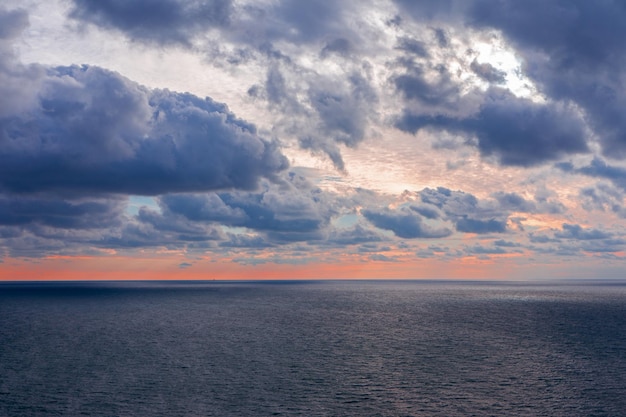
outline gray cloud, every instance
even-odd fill
[[[474,245],[465,249],[466,253],[473,255],[494,255],[505,254],[509,252],[500,246],[494,246],[490,247],[481,245]]]
[[[44,226],[67,229],[92,229],[113,227],[119,225],[121,216],[126,202],[120,199],[80,200],[68,201],[47,198],[43,196],[23,196],[19,198],[4,196],[0,196],[0,225],[18,226],[29,229],[35,226]]]
[[[513,211],[530,212],[535,212],[537,208],[534,202],[525,199],[518,194],[514,193],[497,192],[492,195],[498,202],[501,208]]]
[[[617,188],[609,184],[599,183],[594,186],[581,189],[579,195],[583,208],[589,211],[596,210],[613,212],[617,214],[622,218],[626,218],[626,210],[623,205],[624,197],[624,191]]]
[[[136,0],[132,1],[116,0],[73,0],[73,6],[69,17],[109,29],[116,29],[123,32],[132,39],[144,42],[152,42],[160,44],[179,44],[190,46],[194,37],[214,27],[224,26],[229,23],[233,7],[231,0],[205,0],[198,2],[193,2],[177,0]]]
[[[398,41],[396,48],[398,49],[420,57],[426,58],[429,56],[428,49],[425,43],[419,40],[408,37],[400,37]]]
[[[287,167],[287,161],[275,144],[258,137],[254,126],[236,118],[224,105],[188,94],[175,93],[165,90],[148,90],[117,74],[100,68],[83,66],[51,68],[42,81],[37,106],[31,110],[0,119],[1,134],[0,139],[0,189],[17,193],[43,191],[89,193],[112,193],[152,195],[170,192],[193,191],[232,188],[254,189],[260,177],[271,177]]]
[[[120,30],[133,40],[143,42],[155,42],[163,45],[182,44],[189,46],[212,29],[218,30],[219,41],[208,44],[198,41],[198,48],[209,51],[212,61],[225,61],[229,66],[254,60],[256,64],[269,69],[265,84],[252,86],[248,91],[250,95],[260,100],[266,100],[269,108],[278,119],[273,128],[276,135],[295,139],[302,148],[328,156],[335,166],[341,170],[345,168],[339,145],[354,147],[364,140],[366,128],[374,113],[377,97],[362,65],[347,58],[363,49],[363,34],[352,30],[347,17],[362,5],[354,3],[317,0],[304,3],[294,0],[288,0],[266,5],[248,4],[235,7],[226,0],[216,0],[198,3],[175,0],[160,0],[148,6],[143,1],[137,2],[75,0],[71,15],[74,19],[108,29],[114,28]],[[320,62],[329,57],[346,60],[342,73],[331,75],[312,67],[303,66],[290,56],[293,45],[302,52],[317,50]]]
[[[434,71],[423,64],[417,64],[411,60],[407,61],[401,61],[400,65],[406,67],[406,70],[402,73],[393,77],[392,80],[398,92],[400,92],[404,98],[410,101],[416,101],[424,105],[434,107],[441,107],[452,109],[456,107],[459,99],[460,90],[460,86],[453,82],[446,68],[442,67],[435,68]],[[430,72],[436,73],[437,77],[433,80]],[[400,123],[398,127],[403,128]]]
[[[191,222],[217,224],[233,227],[241,227],[263,233],[268,241],[280,243],[307,240],[317,240],[325,237],[325,229],[334,213],[333,204],[319,189],[310,185],[304,178],[291,174],[280,186],[265,183],[259,192],[234,191],[215,194],[173,194],[160,197],[160,202],[163,209],[164,222],[169,222],[171,218],[181,217]]]
[[[455,8],[455,0],[423,0],[419,1],[405,0],[395,0],[395,3],[405,12],[418,21],[425,21],[445,19],[449,18],[452,15]]]
[[[480,64],[475,60],[470,64],[470,69],[483,80],[489,82],[489,83],[502,84],[506,81],[506,73],[497,69],[489,63],[484,63]]]
[[[435,189],[426,188],[416,193],[420,200],[427,205],[436,207],[444,214],[443,219],[453,222],[458,232],[483,234],[492,233],[503,233],[507,231],[507,221],[510,211],[534,210],[534,205],[515,194],[495,193],[495,200],[480,200],[471,194],[460,191],[455,191],[442,187]]]
[[[342,171],[345,167],[338,144],[355,147],[365,139],[367,126],[376,115],[374,110],[378,100],[378,96],[365,71],[357,68],[336,76],[323,75],[308,71],[299,66],[284,65],[271,65],[264,85],[254,87],[248,92],[255,97],[267,99],[270,109],[278,119],[274,127],[276,133],[287,137],[291,136],[296,138],[301,148],[324,154]]]
[[[467,22],[476,27],[492,27],[500,30],[517,48],[526,62],[525,70],[530,77],[541,86],[542,90],[553,100],[571,100],[582,108],[594,130],[598,133],[606,156],[622,158],[626,155],[626,124],[622,115],[626,97],[623,93],[622,82],[626,60],[626,9],[621,1],[588,2],[583,0],[553,1],[527,1],[523,6],[515,0],[498,1],[476,0],[468,9]]]
[[[418,111],[409,104],[396,126],[411,133],[426,127],[455,131],[479,138],[477,144],[483,156],[493,156],[503,165],[532,166],[573,154],[589,152],[586,126],[596,133],[607,157],[623,158],[626,154],[626,125],[621,111],[626,105],[621,82],[626,55],[626,30],[623,24],[626,11],[619,1],[608,1],[594,4],[584,0],[550,1],[531,0],[522,7],[515,0],[421,1],[394,0],[402,16],[389,20],[396,28],[411,20],[433,26],[433,39],[427,47],[420,39],[399,35],[396,49],[406,54],[398,62],[406,71],[392,74],[391,80],[398,92],[407,100],[431,108]],[[354,146],[364,140],[363,132],[375,110],[375,103],[357,97],[358,93],[345,87],[369,48],[381,47],[372,43],[376,30],[366,24],[353,25],[354,17],[361,8],[370,6],[369,2],[336,2],[317,0],[305,3],[289,0],[262,5],[250,3],[235,7],[227,0],[215,0],[198,3],[175,0],[152,1],[149,8],[143,2],[74,0],[71,15],[76,20],[122,31],[132,39],[167,44],[187,44],[211,30],[219,31],[218,42],[228,46],[225,60],[230,63],[247,62],[252,58],[266,68],[281,63],[291,67],[281,69],[284,88],[280,89],[280,79],[269,77],[265,86],[255,86],[251,91],[265,88],[267,94],[258,94],[275,106],[277,97],[291,97],[281,101],[284,118],[279,134],[294,134],[292,127],[300,133],[295,137],[305,149],[326,154],[339,169],[345,168],[338,144]],[[478,114],[451,117],[458,109],[460,92],[466,87],[452,81],[442,65],[439,79],[433,79],[429,57],[437,48],[445,49],[451,42],[443,27],[500,30],[526,62],[524,72],[539,86],[547,101],[542,105],[511,97],[497,98],[488,93]],[[294,47],[309,53],[316,51],[322,60],[333,57],[345,71],[332,77],[296,64]],[[482,79],[493,84],[504,84],[505,74],[490,63],[474,60],[469,69]],[[321,79],[338,82],[341,87],[319,88]],[[525,118],[529,124],[520,124],[520,118]],[[206,49],[221,49],[217,44]]]
[[[564,223],[562,226],[562,232],[555,232],[555,237],[559,238],[579,240],[586,240],[607,239],[613,236],[612,234],[600,230],[594,229],[585,229],[579,225],[574,224],[570,224]]]
[[[507,92],[493,89],[488,93],[488,97],[476,115],[465,118],[460,118],[443,115],[422,115],[406,113],[396,122],[397,128],[414,133],[424,128],[435,128],[449,131],[458,134],[464,134],[470,137],[475,135],[478,140],[477,146],[483,156],[495,156],[502,165],[531,166],[558,159],[567,155],[589,152],[586,140],[585,124],[572,108],[559,104],[539,104],[526,99],[516,97]]]
[[[403,238],[441,238],[449,236],[452,232],[448,229],[444,227],[437,228],[427,225],[419,214],[407,207],[402,207],[397,210],[384,209],[382,210],[364,210],[362,213],[364,217],[377,227],[383,229],[390,230],[397,236]]]
[[[389,239],[372,229],[360,224],[356,224],[355,226],[347,228],[335,228],[331,229],[326,243],[331,247],[338,246],[342,246],[368,244],[375,242],[381,242]]]
[[[0,39],[12,39],[21,33],[24,27],[28,26],[28,13],[24,10],[20,9],[14,10],[7,10],[3,8],[0,8]]]
[[[484,234],[491,233],[504,233],[506,230],[506,221],[493,219],[485,220],[481,220],[464,217],[456,221],[456,229],[461,232],[468,233]]]
[[[605,161],[599,158],[594,158],[589,164],[581,167],[575,167],[571,162],[566,162],[555,164],[556,167],[565,172],[580,174],[596,178],[600,178],[609,180],[617,187],[626,190],[626,168],[619,166],[609,164]]]

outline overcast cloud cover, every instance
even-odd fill
[[[549,0],[382,0],[349,1],[143,0],[7,0],[0,7],[0,267],[2,279],[11,279],[15,271],[62,258],[68,262],[87,262],[86,270],[106,269],[106,259],[158,259],[194,278],[220,278],[215,270],[229,271],[230,276],[255,278],[256,268],[264,267],[264,276],[312,276],[319,269],[323,278],[373,276],[378,270],[395,277],[621,277],[626,253],[626,116],[626,5],[623,1]],[[291,267],[282,275],[271,271]]]

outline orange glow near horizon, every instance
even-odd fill
[[[366,261],[356,256],[342,256],[339,262],[326,263],[286,264],[267,263],[255,265],[242,265],[229,260],[190,260],[178,257],[135,257],[113,256],[94,257],[80,256],[53,256],[36,260],[8,259],[0,266],[0,281],[11,281],[134,280],[245,280],[336,279],[505,279],[513,274],[515,260],[503,257],[496,260],[488,260],[471,257],[450,261],[439,259],[417,259],[399,262]]]

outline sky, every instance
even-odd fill
[[[0,280],[416,278],[497,279],[623,278],[626,255],[626,3],[620,0],[343,0],[193,0],[3,0],[0,6]]]

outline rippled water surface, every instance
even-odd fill
[[[417,282],[323,282],[241,283],[0,283],[0,416],[67,416],[90,415],[117,416],[483,416],[626,416],[626,285],[548,285]]]

